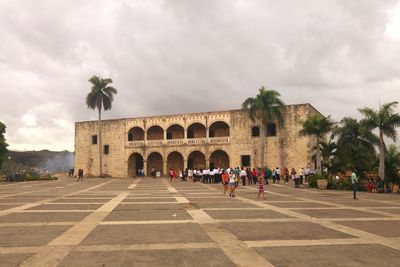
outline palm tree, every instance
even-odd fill
[[[360,122],[362,123],[371,130],[375,129],[379,130],[379,175],[384,181],[385,177],[385,154],[386,146],[384,140],[384,136],[396,141],[397,137],[397,133],[396,129],[400,124],[400,115],[393,110],[398,106],[398,101],[393,101],[395,102],[386,103],[381,106],[378,111],[371,108],[366,107],[359,109],[360,113],[364,115],[364,119]]]
[[[104,107],[105,111],[111,109],[115,93],[116,95],[118,90],[111,86],[108,85],[112,83],[112,80],[109,78],[103,79],[95,75],[88,80],[92,85],[91,91],[86,97],[86,103],[89,108],[98,110],[98,134],[99,156],[99,173],[101,178],[103,174],[102,169],[102,148],[101,127],[101,112]]]
[[[379,138],[363,125],[355,119],[350,117],[345,117],[340,122],[340,126],[334,131],[338,138],[337,142],[338,146],[337,157],[337,164],[342,172],[343,171],[350,169],[356,168],[358,172],[366,171],[371,169],[375,163],[376,159],[376,153],[373,145],[379,144]]]
[[[324,138],[326,134],[332,130],[335,123],[331,120],[330,116],[325,117],[320,114],[313,114],[308,117],[302,124],[302,128],[299,135],[308,136],[314,136],[316,139],[316,151],[317,169],[317,173],[321,174],[321,158],[320,143]]]
[[[385,154],[385,171],[387,175],[388,180],[387,182],[395,184],[399,184],[399,179],[400,159],[400,150],[394,144],[390,144],[392,145],[389,145],[387,150]]]
[[[332,135],[328,142],[324,141],[322,141],[319,145],[320,150],[321,152],[321,156],[324,163],[324,165],[327,169],[329,174],[332,168],[332,160],[337,154],[337,148],[338,148],[337,144],[333,141],[334,135]]]
[[[261,120],[260,135],[261,136],[260,143],[260,167],[264,169],[264,161],[266,141],[266,133],[267,123],[273,121],[277,121],[281,126],[283,123],[283,113],[285,106],[284,102],[280,99],[280,93],[274,90],[266,89],[262,86],[259,90],[259,93],[254,97],[247,98],[242,104],[242,110],[246,111],[249,117],[253,122],[257,120]]]

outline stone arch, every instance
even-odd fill
[[[188,156],[188,168],[191,169],[202,169],[206,168],[206,158],[205,154],[198,150],[193,150]]]
[[[206,126],[203,124],[199,122],[195,122],[191,124],[190,124],[188,128],[187,129],[187,138],[206,138]]]
[[[150,175],[152,175],[151,174],[153,167],[155,171],[161,173],[162,176],[163,174],[163,159],[162,154],[156,151],[149,153],[147,157],[147,174]]]
[[[230,133],[230,125],[223,121],[216,121],[212,123],[209,128],[209,137],[229,137]]]
[[[127,134],[128,141],[140,141],[144,140],[144,131],[141,127],[135,126],[128,131],[128,136]]]
[[[179,124],[176,123],[171,125],[167,128],[167,139],[184,139],[184,134],[185,130],[183,126]]]
[[[176,151],[172,151],[174,152],[169,153],[167,157],[167,171],[171,169],[173,169],[177,171],[181,169],[184,169],[184,159],[183,155],[180,152]]]
[[[135,152],[131,154],[128,159],[128,177],[134,177],[138,176],[138,170],[143,169],[144,165],[144,161],[143,156],[139,153]]]
[[[164,138],[164,130],[161,126],[157,125],[154,125],[149,128],[148,128],[146,132],[147,136],[147,140],[163,140]]]
[[[218,149],[218,150],[213,151],[210,156],[210,168],[214,168],[217,167],[226,169],[226,168],[230,167],[230,157],[229,157],[228,153],[223,150]]]

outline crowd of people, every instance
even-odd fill
[[[298,169],[292,168],[290,170],[286,167],[281,168],[277,167],[272,170],[268,168],[263,169],[259,168],[248,168],[240,167],[222,169],[224,168],[204,169],[179,169],[181,170],[170,169],[169,173],[170,181],[172,182],[179,179],[183,181],[201,182],[207,184],[222,183],[224,186],[224,195],[229,192],[229,196],[234,197],[237,187],[241,184],[242,186],[253,185],[258,185],[259,189],[259,196],[264,197],[264,185],[269,183],[270,180],[273,183],[280,183],[281,179],[285,184],[289,184],[289,179],[294,181],[295,187],[298,187],[302,184],[307,184],[307,179],[313,172],[309,166]]]

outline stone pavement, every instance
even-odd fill
[[[221,185],[208,185],[190,182],[169,182],[166,178],[116,179],[86,179],[78,184],[73,178],[64,178],[57,181],[0,184],[0,266],[297,266],[400,266],[400,196],[359,193],[359,200],[353,200],[351,192],[296,189],[282,185],[267,185],[266,190],[266,200],[257,200],[257,188],[240,186],[235,198],[223,196]]]

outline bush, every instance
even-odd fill
[[[308,183],[308,187],[311,188],[318,188],[317,181],[319,179],[328,179],[328,177],[326,175],[322,174],[313,174],[309,176],[308,177],[307,181]],[[329,184],[328,185],[329,187]]]
[[[333,179],[329,179],[328,182],[328,189],[337,190],[352,190],[352,184],[350,180],[346,179],[338,179],[340,180]]]

